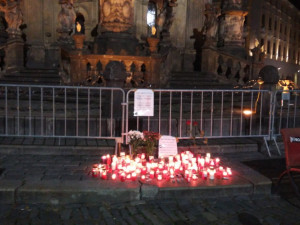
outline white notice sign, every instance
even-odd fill
[[[177,144],[176,138],[172,136],[161,136],[159,140],[159,151],[158,156],[161,157],[161,156],[164,157],[175,155],[179,154],[178,153]]]
[[[135,91],[134,98],[134,116],[154,116],[154,94],[153,90],[145,89],[139,89]]]

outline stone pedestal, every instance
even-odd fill
[[[149,45],[149,49],[151,53],[157,53],[158,47],[159,39],[154,37],[149,37],[148,36],[147,41]]]
[[[81,34],[77,34],[73,35],[74,42],[75,44],[75,48],[78,49],[83,49],[85,37],[85,35]]]
[[[202,53],[201,70],[203,72],[207,72],[216,73],[216,71],[218,67],[218,54],[216,50],[211,48],[206,47],[208,48],[202,48]]]
[[[22,37],[14,37],[16,38],[12,38],[8,39],[5,49],[5,68],[7,72],[7,73],[16,72],[20,71],[24,66],[24,41],[20,38]]]

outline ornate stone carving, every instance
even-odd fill
[[[65,41],[70,42],[70,35],[74,28],[75,21],[76,17],[76,14],[73,5],[73,0],[60,0],[59,3],[60,5],[61,3],[61,11],[59,12],[58,19],[60,27],[56,30],[61,34],[60,39],[61,41]]]
[[[238,45],[241,45],[243,42],[243,30],[245,17],[246,13],[242,11],[237,11],[239,12],[235,12],[229,13],[225,15],[224,28],[224,38],[225,44],[228,43],[234,43]]]
[[[5,14],[5,19],[8,25],[7,32],[11,35],[16,35],[14,34],[21,35],[20,26],[23,22],[23,16],[22,12],[20,8],[20,0],[9,0],[5,2],[1,2],[0,7],[0,11],[3,11]]]
[[[117,32],[123,32],[129,30],[133,25],[134,15],[133,11],[134,7],[134,1],[136,0],[99,0],[100,2],[100,21],[101,27],[108,31]]]
[[[210,45],[212,42],[216,42],[217,37],[218,25],[218,17],[221,15],[220,10],[215,8],[213,4],[208,3],[206,4],[205,5],[205,20],[203,30],[206,37],[206,45]]]

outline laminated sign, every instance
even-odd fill
[[[161,138],[159,140],[159,157],[164,157],[177,155],[178,154],[177,143],[176,138],[172,136],[161,136]]]
[[[135,91],[134,96],[134,116],[154,116],[154,94],[153,90],[145,89],[139,89]]]

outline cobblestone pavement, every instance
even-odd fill
[[[40,205],[10,205],[4,204],[0,205],[0,225],[9,225],[13,224],[20,225],[65,225],[86,225],[93,224],[106,225],[118,224],[123,225],[127,224],[132,225],[139,224],[152,225],[188,225],[186,224],[220,225],[296,225],[300,224],[300,218],[299,209],[288,202],[277,196],[266,196],[262,195],[253,197],[243,196],[232,198],[204,199],[187,199],[179,201],[167,200],[163,200],[139,201],[127,203],[121,203],[112,205],[105,203],[96,205],[78,204],[58,206]],[[295,204],[300,206],[300,200]]]

